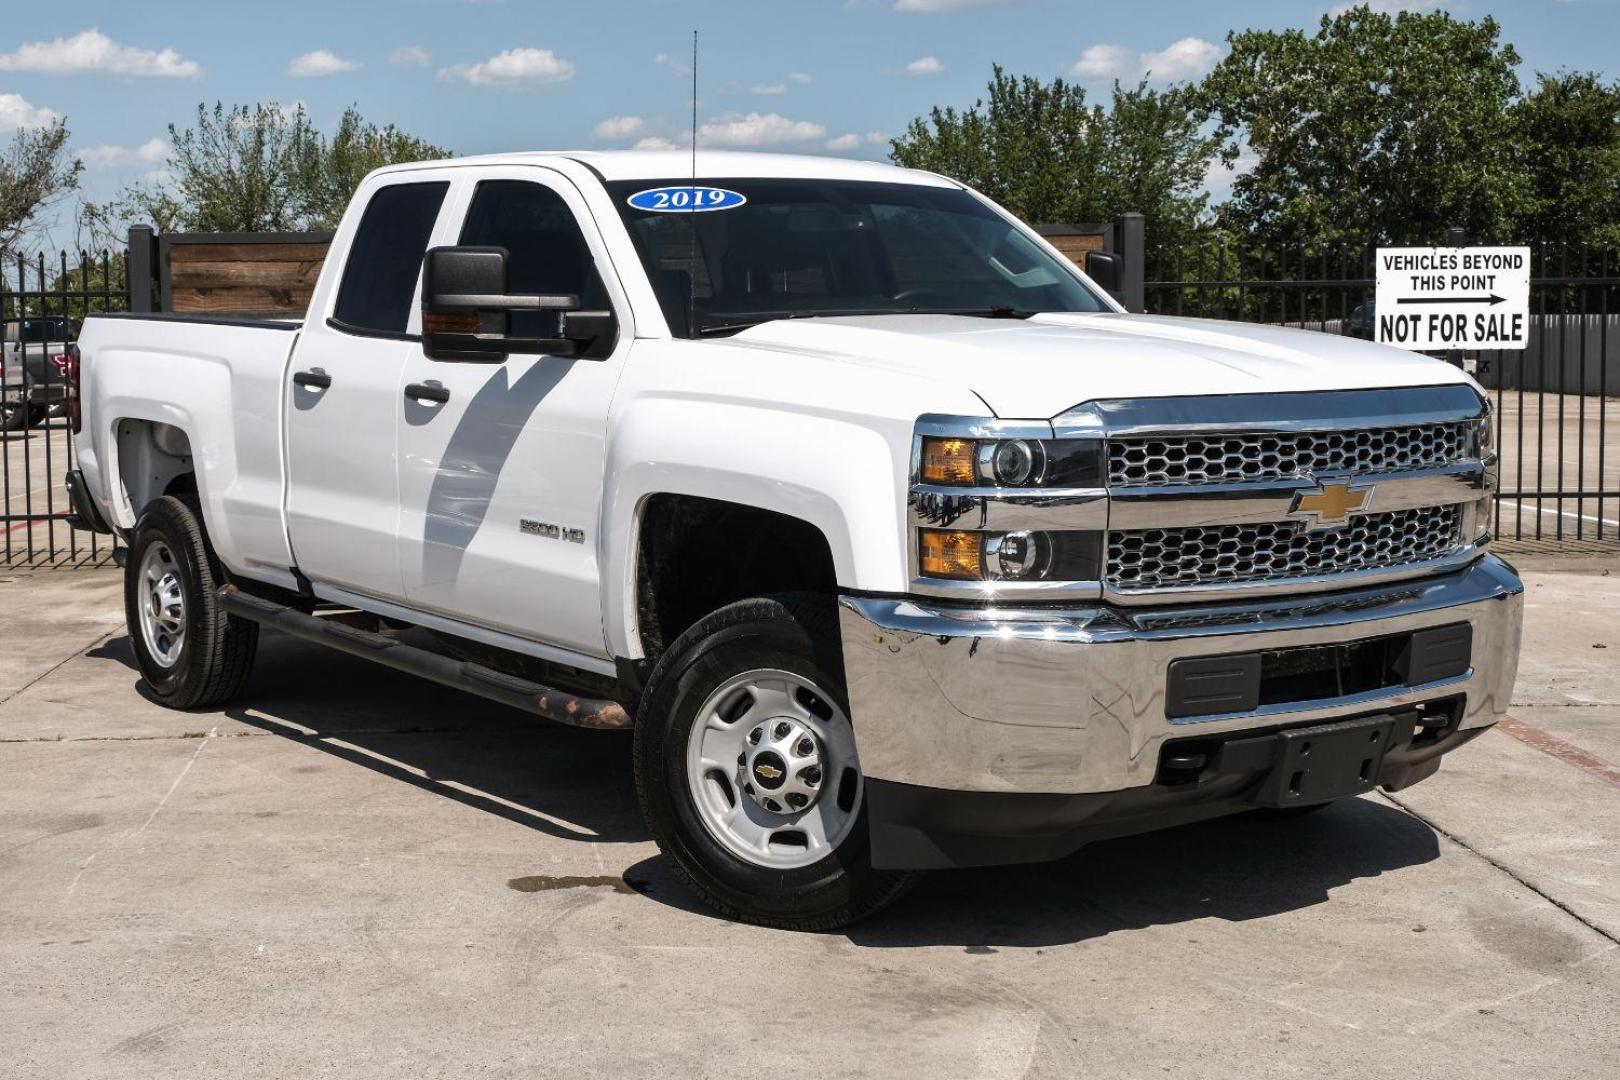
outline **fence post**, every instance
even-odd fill
[[[1123,259],[1123,271],[1119,299],[1129,312],[1140,313],[1145,312],[1145,219],[1141,213],[1128,212],[1117,216],[1115,223],[1116,249]]]
[[[147,225],[135,225],[130,227],[128,235],[128,253],[129,257],[128,282],[130,310],[136,313],[153,313],[153,291],[156,274],[154,256],[156,247],[152,228]]]

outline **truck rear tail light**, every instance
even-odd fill
[[[63,374],[67,389],[68,407],[72,434],[80,434],[82,427],[81,388],[81,356],[79,348],[76,344],[69,344],[65,353],[55,357],[59,370]]]

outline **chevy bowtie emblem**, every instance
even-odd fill
[[[784,775],[782,770],[764,763],[757,763],[755,766],[755,773],[767,780],[774,780]]]
[[[1313,490],[1301,490],[1295,494],[1289,515],[1307,522],[1307,531],[1341,526],[1347,522],[1351,514],[1365,510],[1370,503],[1374,489],[1371,485],[1353,486],[1346,484],[1324,484]]]

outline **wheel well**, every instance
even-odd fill
[[[710,612],[737,600],[774,593],[803,591],[831,593],[836,590],[836,574],[829,544],[820,530],[802,519],[750,506],[688,495],[659,494],[649,497],[643,508],[637,546],[636,599],[641,642],[647,661],[653,661],[686,629]]]
[[[137,518],[153,500],[163,495],[196,493],[197,485],[189,438],[183,430],[170,424],[146,420],[124,419],[117,424],[117,440],[119,479],[123,495],[132,516]]]

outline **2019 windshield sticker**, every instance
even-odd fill
[[[627,200],[628,205],[636,209],[658,213],[695,213],[733,209],[746,203],[746,197],[740,193],[726,189],[704,186],[687,185],[663,187],[644,190],[631,195]]]

